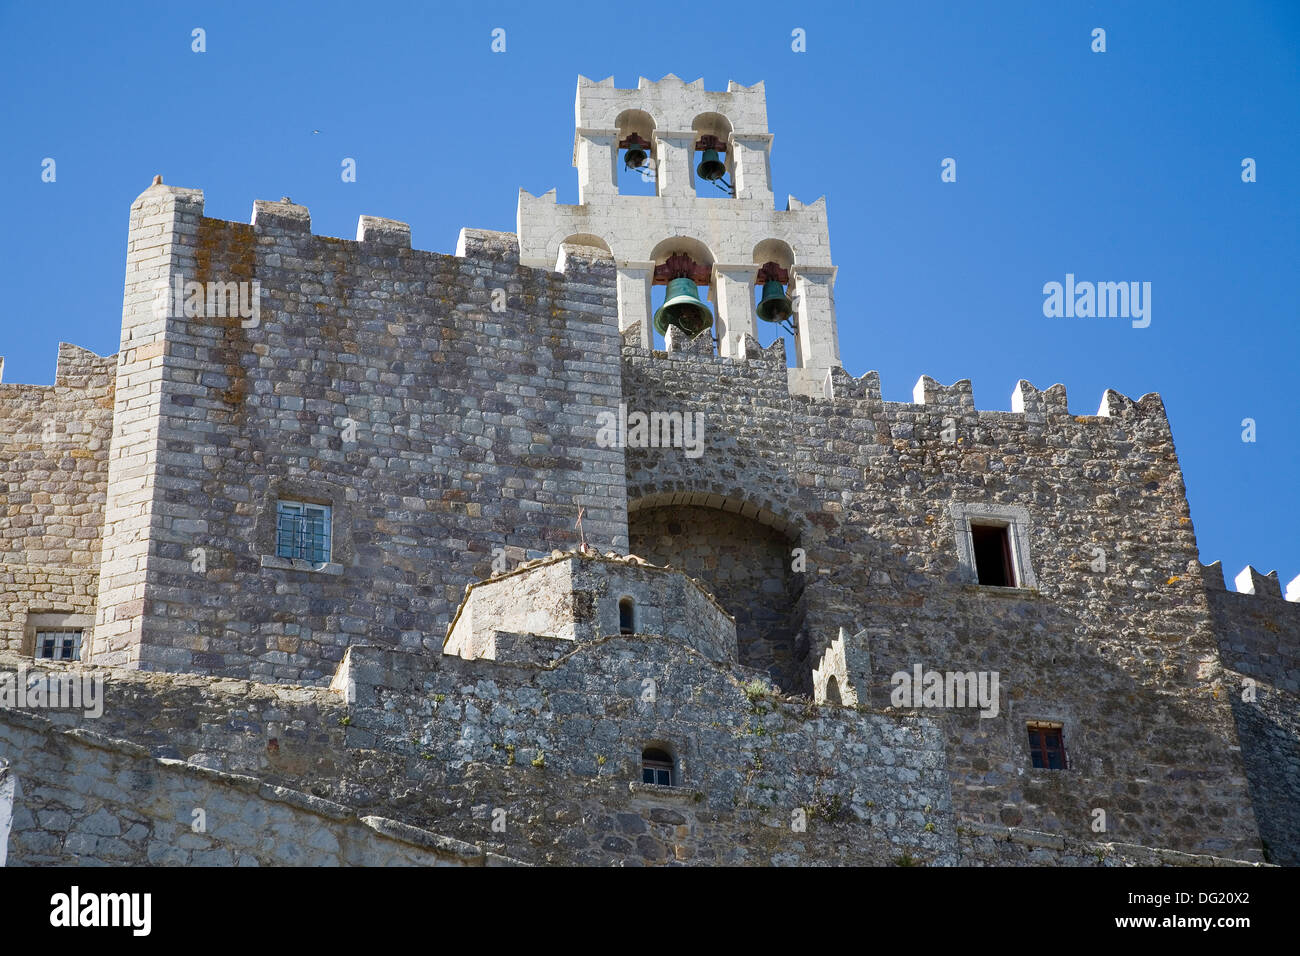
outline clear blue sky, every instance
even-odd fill
[[[1300,572],[1298,314],[1300,251],[1300,3],[921,3],[685,5],[633,3],[395,4],[376,2],[68,4],[0,3],[1,201],[5,304],[0,330],[6,382],[50,383],[59,340],[107,354],[117,351],[128,204],[160,172],[170,184],[204,189],[207,215],[247,222],[254,199],[288,196],[311,207],[314,232],[353,238],[360,213],[410,221],[415,247],[451,253],[461,226],[514,230],[518,187],[576,202],[576,173],[570,165],[576,76],[613,77],[620,88],[672,73],[712,88],[766,81],[776,195],[828,200],[843,364],[855,375],[878,368],[887,400],[908,400],[918,376],[973,380],[977,406],[1007,410],[1016,380],[1066,384],[1073,412],[1095,414],[1104,389],[1163,394],[1183,466],[1203,561],[1222,559],[1229,578],[1248,563],[1288,580]],[[1042,286],[1070,272],[1084,280],[1152,282],[1152,325],[1138,330],[1122,319],[1045,319]],[[940,182],[942,158],[957,159],[957,183]],[[358,182],[341,182],[342,158],[357,159]],[[207,53],[191,53],[192,28],[206,29]],[[1242,158],[1256,159],[1258,182],[1241,182]],[[494,27],[506,29],[506,53],[489,50]],[[1105,28],[1107,52],[1092,53],[1091,30]],[[806,53],[791,52],[792,29],[806,30]],[[57,181],[41,182],[43,158],[55,158]],[[1242,442],[1242,420],[1257,421],[1257,442]]]

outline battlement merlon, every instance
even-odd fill
[[[106,377],[111,379],[115,372],[118,355],[101,356],[91,350],[66,342],[60,342],[57,352],[55,380],[52,386],[17,383],[3,384],[4,357],[0,355],[0,397],[7,397],[33,394],[33,390],[41,389],[53,396],[61,389],[83,389],[96,385]]]
[[[1276,599],[1284,599],[1289,602],[1300,602],[1300,574],[1292,579],[1283,590],[1277,570],[1264,574],[1248,564],[1234,579],[1234,593]],[[1189,564],[1188,573],[1198,578],[1207,590],[1227,591],[1221,562],[1217,560],[1207,565],[1195,560]]]
[[[1278,573],[1276,569],[1264,575],[1249,564],[1234,578],[1234,586],[1237,593],[1280,599],[1283,595]],[[1288,585],[1288,590],[1295,584],[1293,580],[1292,585]]]

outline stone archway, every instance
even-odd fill
[[[642,501],[629,508],[630,551],[656,564],[667,564],[703,581],[725,609],[736,618],[739,664],[764,670],[785,693],[810,693],[811,682],[808,661],[797,658],[796,641],[801,623],[799,600],[803,576],[792,571],[792,551],[798,542],[789,523],[768,512],[734,502],[714,502],[718,495],[678,493]]]

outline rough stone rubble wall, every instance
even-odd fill
[[[809,670],[838,633],[866,633],[875,680],[863,697],[876,707],[890,706],[891,674],[919,665],[941,671],[998,671],[1004,700],[998,718],[982,719],[972,710],[948,712],[955,808],[974,822],[1012,825],[1092,839],[1093,809],[1105,809],[1113,840],[1258,860],[1260,849],[1227,695],[1212,693],[1221,673],[1205,592],[1188,569],[1198,555],[1176,454],[1159,396],[1133,401],[1108,391],[1100,415],[1071,415],[1061,386],[1042,392],[1022,382],[1017,412],[976,411],[968,381],[945,387],[923,378],[913,403],[883,402],[874,372],[857,379],[833,369],[827,386],[834,398],[814,400],[789,395],[781,343],[742,362],[624,346],[624,400],[655,411],[705,410],[705,452],[691,460],[676,449],[627,450],[630,508],[641,498],[678,493],[742,502],[789,521],[808,562],[802,601]],[[988,589],[971,585],[960,566],[950,505],[1022,506],[1029,513],[1029,550],[1038,589]],[[1026,720],[1061,720],[1073,770],[1067,774],[1030,768]],[[1106,556],[1106,571],[1092,571],[1098,552]]]
[[[957,829],[962,866],[1131,867],[1172,867],[1176,866],[1221,867],[1256,866],[1263,865],[1229,858],[1192,854],[1162,848],[1103,841],[1088,841],[1014,827],[962,824]]]
[[[219,772],[175,760],[152,758],[145,748],[83,729],[59,730],[42,718],[11,711],[0,712],[0,753],[9,764],[6,774],[14,786],[12,829],[9,837],[7,865],[224,866],[298,865],[317,866],[481,866],[505,861],[490,858],[478,848],[378,816],[359,818],[350,808],[284,787],[271,786],[255,778]]]
[[[511,668],[444,658],[433,668],[419,656],[370,647],[353,647],[335,690],[188,675],[87,668],[106,677],[105,715],[89,723],[72,711],[2,712],[0,721],[0,800],[18,775],[9,864],[265,865],[494,865],[512,862],[495,851],[534,862],[639,865],[726,863],[928,865],[1233,865],[1242,861],[962,821],[951,813],[941,729],[924,717],[876,714],[747,696],[725,672],[664,641],[605,641],[555,668]],[[672,749],[682,775],[674,789],[637,786],[639,750],[652,741]],[[658,674],[656,702],[642,701],[646,674]],[[193,832],[194,809],[205,810],[205,833]],[[804,810],[804,830],[796,829],[792,807]],[[18,658],[0,659],[0,671],[13,670]]]
[[[112,420],[115,356],[102,358],[74,345],[60,344],[54,386],[0,384],[0,650],[18,651],[24,649],[24,629],[30,613],[79,615],[94,619]]]
[[[89,728],[102,737],[131,739],[154,758],[183,760],[351,807],[358,816],[377,816],[480,845],[485,850],[529,862],[648,865],[670,863],[890,863],[904,856],[942,865],[957,862],[941,729],[926,717],[880,715],[747,694],[737,674],[665,639],[637,636],[589,644],[550,667],[516,667],[353,646],[338,691],[196,676],[107,670],[104,716],[89,722],[70,712],[42,713],[58,732]],[[67,749],[65,732],[36,740],[20,713],[0,731],[0,757],[14,758],[20,776],[59,780],[86,762]],[[642,749],[662,745],[676,757],[679,788],[639,787]],[[115,776],[116,786],[151,793],[155,783]],[[13,852],[41,856],[43,846],[16,839]]]
[[[1226,695],[1231,699],[1249,782],[1253,809],[1269,861],[1288,866],[1300,865],[1300,604],[1281,600],[1280,593],[1268,596],[1225,591],[1221,575],[1207,590],[1224,665],[1230,672],[1224,682]],[[1246,677],[1255,682],[1253,688],[1245,684]]]

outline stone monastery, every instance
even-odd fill
[[[841,367],[826,202],[774,204],[764,86],[710,91],[672,76],[626,89],[578,78],[574,148],[579,204],[519,192],[517,234],[462,230],[454,256],[412,249],[407,223],[361,215],[355,241],[312,234],[308,209],[289,200],[255,202],[248,224],[205,217],[203,192],[156,181],[130,205],[120,353],[105,358],[64,343],[54,386],[0,385],[0,860],[12,865],[538,864],[647,865],[1286,865],[1300,861],[1300,603],[1284,599],[1277,575],[1244,569],[1229,592],[1219,563],[1203,567],[1162,399],[1105,392],[1094,414],[1072,414],[1062,385],[1015,384],[1008,412],[975,409],[970,384],[918,379],[911,402],[883,402],[876,372],[855,376]],[[625,169],[643,172],[655,195],[619,194]]]

